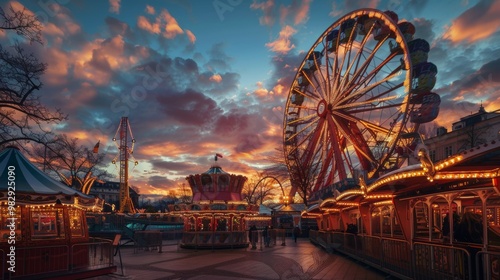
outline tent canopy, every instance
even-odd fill
[[[16,199],[16,203],[52,203],[58,200],[66,204],[73,204],[77,203],[89,206],[95,206],[98,199],[73,189],[54,179],[40,170],[35,166],[15,147],[9,147],[0,152],[0,200],[7,200],[7,195],[9,190],[15,192]]]

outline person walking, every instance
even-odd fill
[[[294,226],[296,227],[293,229],[294,242],[297,243],[297,239],[300,234],[300,228],[298,226]]]
[[[273,245],[276,245],[277,239],[277,233],[276,229],[273,228],[273,226],[271,226],[269,231],[270,241],[271,244],[271,240]]]
[[[269,247],[270,243],[270,233],[268,229],[268,226],[265,226],[262,233],[262,237],[265,245],[265,247]]]
[[[255,225],[252,225],[249,230],[249,238],[251,245],[251,249],[254,250],[256,249],[256,245],[258,241],[258,233],[257,229]]]

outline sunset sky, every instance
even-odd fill
[[[186,176],[208,170],[217,152],[224,156],[218,162],[227,172],[250,175],[269,164],[268,157],[281,147],[283,112],[289,88],[304,55],[323,32],[342,15],[359,8],[373,8],[396,11],[400,20],[412,21],[417,30],[415,36],[431,42],[429,60],[438,66],[438,81],[434,90],[441,98],[440,114],[434,124],[451,129],[451,123],[466,115],[477,111],[481,102],[487,111],[500,109],[500,1],[488,0],[419,0],[253,1],[238,0],[146,1],[119,0],[99,1],[54,0],[50,1],[0,1],[4,9],[10,5],[17,9],[24,7],[38,16],[43,25],[43,46],[36,45],[26,46],[49,66],[43,78],[44,85],[39,93],[44,104],[51,108],[61,108],[70,118],[53,128],[53,132],[79,138],[82,144],[92,148],[99,139],[101,145],[99,153],[105,153],[110,164],[108,171],[115,173],[118,181],[118,170],[110,162],[118,153],[112,139],[123,116],[128,116],[136,143],[134,154],[139,163],[131,173],[130,183],[140,188],[141,193],[162,194],[169,188],[185,182]],[[0,31],[0,41],[4,47],[15,38]]]

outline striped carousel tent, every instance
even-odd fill
[[[9,191],[15,192],[15,200],[16,204],[28,204],[32,205],[41,204],[49,204],[59,202],[91,210],[101,210],[103,201],[101,199],[90,196],[71,188],[52,178],[40,170],[35,166],[22,154],[18,148],[13,147],[9,147],[0,152],[0,201],[5,200],[10,196]]]

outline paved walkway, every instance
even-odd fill
[[[115,258],[115,263],[118,267],[117,274],[92,278],[92,280],[119,279],[129,279],[148,280],[152,279],[193,280],[222,280],[277,279],[303,280],[310,279],[326,279],[361,280],[394,279],[387,275],[341,255],[331,254],[312,244],[306,239],[299,239],[296,244],[291,238],[284,246],[277,245],[269,248],[245,249],[205,250],[195,250],[181,249],[176,245],[163,245],[163,252],[138,250],[135,253],[133,248],[122,248],[121,253],[123,264],[123,275],[122,277],[118,254]]]

